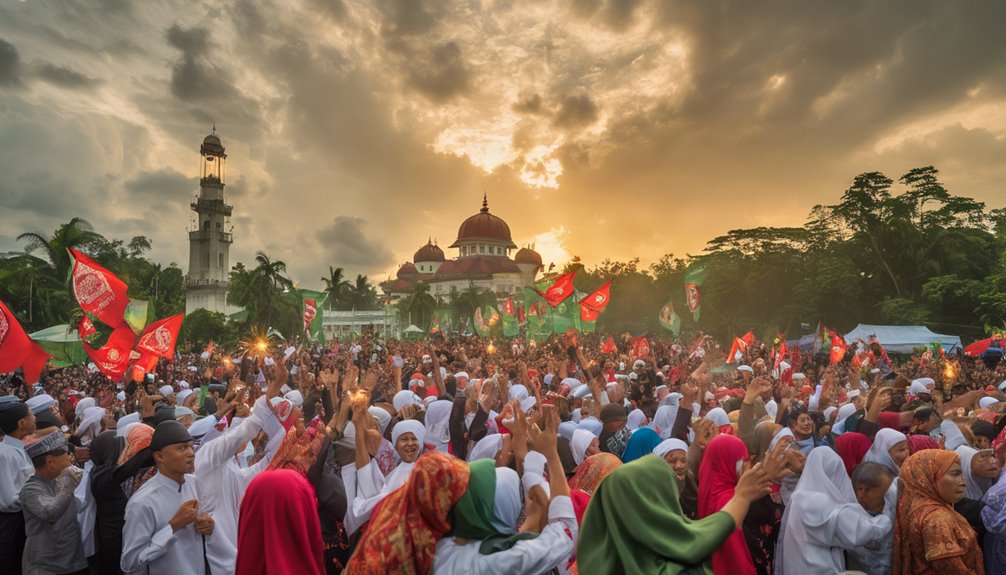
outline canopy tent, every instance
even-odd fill
[[[857,341],[869,342],[874,335],[887,351],[895,353],[912,353],[915,349],[930,346],[930,344],[937,343],[948,353],[962,348],[961,340],[959,336],[938,334],[923,326],[889,326],[860,324],[844,336],[846,341],[851,347]]]
[[[66,324],[61,324],[44,329],[28,335],[29,337],[40,344],[44,350],[53,356],[50,360],[50,364],[54,367],[66,367],[72,365],[79,365],[85,363],[88,359],[81,340],[76,329]]]

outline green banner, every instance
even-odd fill
[[[324,344],[325,340],[323,325],[323,317],[322,308],[328,296],[328,292],[321,292],[309,290],[299,290],[302,304],[302,314],[307,339],[313,342]]]
[[[124,314],[124,319],[136,334],[141,334],[147,323],[149,305],[147,301],[135,299],[130,299],[126,307]]]
[[[669,330],[676,336],[680,335],[681,327],[681,319],[675,311],[674,308],[673,303],[669,302],[661,308],[659,315],[659,320],[662,327]]]

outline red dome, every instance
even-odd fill
[[[443,250],[429,241],[426,245],[422,246],[414,255],[413,262],[444,262],[446,258]]]
[[[517,247],[512,241],[510,229],[507,223],[501,218],[490,213],[485,198],[480,212],[466,219],[459,228],[457,239],[450,247],[457,247],[465,240],[485,239],[503,242],[512,247]]]
[[[534,250],[525,247],[520,249],[514,256],[514,261],[518,263],[524,263],[533,264],[539,267],[543,266],[541,256]]]
[[[396,275],[399,278],[410,275],[417,275],[419,274],[418,270],[414,264],[410,262],[405,262],[399,269]]]

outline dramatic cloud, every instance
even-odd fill
[[[423,0],[224,0],[214,3],[63,0],[0,3],[0,210],[18,227],[0,236],[0,252],[19,247],[12,237],[25,230],[48,232],[75,215],[86,217],[103,233],[121,237],[142,234],[152,238],[154,258],[186,263],[191,198],[198,192],[199,146],[214,124],[228,152],[225,195],[234,207],[232,261],[250,261],[259,249],[286,262],[294,279],[315,288],[329,264],[384,280],[430,236],[447,245],[487,191],[491,210],[509,222],[516,244],[536,244],[548,264],[579,255],[587,264],[639,256],[645,265],[666,253],[698,253],[708,239],[739,226],[801,225],[813,204],[835,202],[857,173],[881,169],[894,179],[913,167],[933,164],[951,191],[1002,208],[1006,187],[1006,44],[1000,39],[1006,4],[903,0],[842,3],[647,0],[447,1]]]

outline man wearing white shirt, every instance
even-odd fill
[[[19,493],[29,478],[34,475],[34,466],[26,451],[22,441],[26,437],[32,435],[36,430],[35,417],[29,407],[13,396],[0,397],[0,430],[5,434],[0,444],[0,573],[18,575],[22,574],[22,556],[26,539],[24,518],[19,500]]]
[[[193,474],[195,457],[192,438],[181,424],[173,420],[158,423],[149,447],[157,467],[157,474],[143,485],[130,499],[126,507],[123,531],[123,545],[120,566],[124,572],[172,575],[183,574],[205,575],[207,571],[206,544],[212,537],[214,522],[210,514],[200,513],[196,480]]]
[[[233,573],[235,569],[237,549],[238,523],[238,512],[247,485],[258,473],[266,469],[285,434],[282,426],[265,403],[265,396],[261,396],[249,416],[223,434],[204,441],[195,456],[196,483],[200,497],[200,510],[211,515],[215,522],[214,536],[207,539],[207,558],[213,573]],[[265,457],[254,465],[244,468],[239,464],[237,456],[243,452],[247,444],[263,429],[270,438]]]

